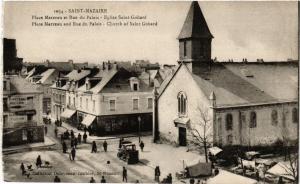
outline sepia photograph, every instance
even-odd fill
[[[298,1],[85,1],[3,1],[2,6],[3,25],[2,142],[2,167],[3,182],[114,183],[214,184],[298,184],[299,104]]]

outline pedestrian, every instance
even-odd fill
[[[61,137],[61,143],[63,143],[64,139],[64,134],[62,132]]]
[[[278,180],[277,184],[283,184],[283,182],[284,184],[283,179],[281,175],[278,179]]]
[[[84,133],[88,132],[87,131],[87,127],[85,125],[84,129]]]
[[[78,138],[78,144],[81,144],[81,134],[79,132],[78,136],[77,140]]]
[[[190,184],[194,184],[195,182],[194,178],[190,178],[190,182],[189,180]]]
[[[136,180],[136,183],[139,183],[139,180]]]
[[[256,179],[258,182],[260,178],[259,175],[259,170],[257,169],[255,175],[256,175]]]
[[[106,139],[103,143],[103,147],[105,152],[107,152],[107,148],[108,144],[107,145]]]
[[[217,167],[214,172],[215,176],[219,174],[219,169]]]
[[[55,176],[54,181],[55,182],[61,182],[60,178],[57,176]]]
[[[197,181],[197,184],[201,184],[199,178]]]
[[[65,134],[65,138],[68,139],[69,139],[70,134],[68,130],[66,130]]]
[[[45,130],[45,135],[47,135],[47,128],[46,124],[44,128]]]
[[[121,148],[123,140],[123,138],[120,138],[119,143],[119,150]]]
[[[74,139],[71,139],[70,144],[71,148],[75,147],[74,146]]]
[[[143,151],[144,146],[144,142],[142,141],[141,140],[140,145],[141,151]]]
[[[63,146],[63,153],[67,153],[67,146],[65,142],[63,140],[62,148]]]
[[[73,139],[75,137],[74,134],[73,130],[71,130],[71,139]]]
[[[88,128],[89,136],[93,135],[92,134],[92,130],[90,126]]]
[[[173,184],[172,183],[172,176],[170,172],[169,175],[167,177],[167,183]]]
[[[41,156],[39,154],[36,160],[36,165],[37,167],[41,167],[42,163]]]
[[[74,146],[76,150],[77,148],[78,140],[75,136],[74,141]]]
[[[103,175],[102,178],[100,182],[101,183],[106,183],[106,181]]]
[[[22,172],[22,175],[24,175],[26,171],[25,172],[25,167],[23,163],[22,162],[20,168]]]
[[[86,143],[87,141],[87,136],[86,131],[83,135],[83,142]]]
[[[97,150],[97,146],[95,141],[93,141],[92,144],[92,148],[91,153],[95,152],[96,154]]]
[[[89,183],[95,183],[95,180],[92,176]]]
[[[58,133],[57,125],[56,127],[55,125],[54,134],[55,132],[55,137],[57,137]]]
[[[159,166],[156,166],[155,171],[155,181],[158,182],[159,182],[159,178],[161,173],[160,174],[160,170]]]
[[[75,160],[75,156],[76,152],[75,148],[73,147],[71,151],[72,160],[74,161]]]
[[[127,182],[127,171],[125,167],[123,167],[123,180],[121,181],[125,182],[123,181]]]

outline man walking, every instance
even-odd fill
[[[87,136],[86,131],[83,136],[83,142],[86,143],[87,141]]]
[[[79,132],[78,136],[77,140],[78,138],[78,144],[81,144],[81,134]]]
[[[63,149],[63,153],[67,153],[67,146],[64,140],[62,145]]]
[[[142,151],[143,153],[144,144],[142,140],[140,143],[141,152]]]
[[[72,160],[74,161],[76,152],[75,148],[73,147],[71,151]]]
[[[97,151],[97,146],[95,141],[93,141],[92,144],[92,148],[91,153],[96,153]]]
[[[57,176],[55,176],[54,181],[55,182],[61,182],[60,178]]]
[[[101,183],[106,183],[106,181],[103,175],[102,178],[100,182]]]
[[[123,165],[123,180],[121,181],[125,182],[123,181],[127,182],[127,171],[125,167]]]
[[[25,172],[25,167],[23,163],[22,162],[20,168],[22,172],[22,175],[24,175],[26,171]]]
[[[160,173],[160,169],[159,166],[156,166],[155,171],[155,181],[158,182],[159,182]]]
[[[36,160],[36,165],[37,167],[41,167],[42,163],[41,156],[39,154]]]
[[[103,143],[103,147],[105,152],[107,152],[107,148],[108,144],[107,145],[106,139]]]

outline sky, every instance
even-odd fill
[[[175,64],[179,57],[179,49],[177,37],[185,20],[191,2],[75,2],[21,2],[4,2],[4,37],[17,39],[18,56],[23,57],[25,62],[40,62],[48,59],[52,61],[66,61],[71,59],[75,62],[87,61],[93,63],[98,63],[105,60],[132,61],[139,59],[145,59],[164,64]],[[250,61],[262,58],[266,61],[284,61],[288,58],[298,59],[298,9],[297,2],[203,2],[199,3],[214,38],[212,42],[212,58],[216,57],[220,61],[231,59],[239,61],[246,57]],[[159,26],[139,27],[37,27],[32,26],[32,15],[54,15],[54,10],[60,9],[66,11],[73,8],[107,8],[107,15],[134,15],[147,16],[147,21],[157,22]]]

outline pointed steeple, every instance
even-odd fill
[[[211,44],[213,37],[209,29],[205,19],[198,3],[199,2],[193,1],[191,5],[187,15],[181,31],[178,38],[179,42],[179,61],[177,62],[182,62],[192,64],[208,63],[211,62]]]
[[[197,1],[193,1],[191,5],[184,23],[180,33],[178,37],[179,41],[180,39],[195,38],[213,38],[213,36],[210,31],[202,12],[200,7]]]

